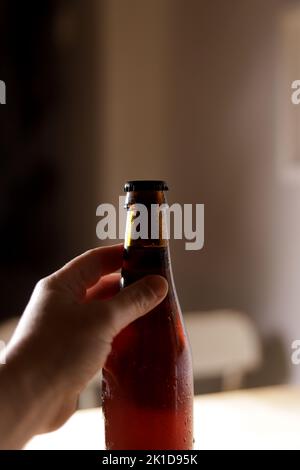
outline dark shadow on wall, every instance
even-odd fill
[[[56,269],[71,258],[97,243],[95,231],[96,223],[95,211],[99,202],[97,189],[101,184],[99,172],[101,123],[99,109],[102,95],[101,68],[104,55],[101,38],[103,23],[105,19],[105,2],[97,0],[53,0],[18,2],[14,0],[3,0],[0,4],[0,79],[6,82],[7,105],[0,106],[0,294],[0,320],[21,314],[36,281]]]
[[[5,81],[7,90],[7,105],[0,107],[0,241],[1,245],[0,258],[1,309],[0,319],[20,314],[37,279],[44,275],[55,266],[59,258],[60,241],[55,206],[61,185],[60,170],[54,155],[51,140],[53,138],[51,125],[59,108],[60,100],[60,79],[58,53],[52,40],[51,32],[59,1],[21,2],[7,0],[1,2],[0,21],[0,78]]]

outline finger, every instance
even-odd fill
[[[125,327],[132,322],[150,311],[158,305],[166,296],[168,289],[168,284],[165,278],[157,275],[150,275],[123,289],[114,297],[111,300],[104,302],[104,310],[106,303],[106,308],[108,313],[109,331],[111,331],[112,338],[120,332]]]
[[[122,263],[123,245],[119,244],[119,245],[97,248],[90,250],[71,261],[53,275],[56,281],[60,282],[61,286],[66,288],[77,298],[81,298],[85,296],[86,290],[95,284],[99,279],[102,276],[115,271],[120,268]]]
[[[104,300],[108,299],[112,297],[118,293],[120,289],[120,283],[121,273],[113,273],[102,277],[99,282],[89,289],[86,294],[86,301],[97,300]]]

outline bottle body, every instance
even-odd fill
[[[145,450],[184,450],[193,448],[193,382],[191,354],[174,285],[170,261],[169,248],[166,243],[145,243],[125,243],[122,273],[122,288],[149,274],[160,274],[168,280],[169,290],[166,298],[156,308],[127,327],[114,339],[111,352],[103,372],[103,407],[105,422],[106,448],[112,450],[140,449]]]

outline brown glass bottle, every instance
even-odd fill
[[[166,299],[153,310],[124,329],[114,340],[111,352],[103,372],[103,408],[105,423],[106,449],[113,450],[140,449],[145,450],[185,450],[193,448],[193,375],[190,349],[183,323],[180,307],[177,297],[171,267],[168,240],[163,238],[165,220],[163,210],[159,218],[158,238],[151,238],[151,225],[150,208],[151,204],[165,204],[164,192],[167,188],[164,182],[154,181],[136,181],[125,184],[127,212],[127,222],[125,238],[121,286],[125,287],[131,283],[148,274],[160,274],[168,280],[169,290]],[[148,238],[134,239],[132,231],[136,214],[136,204],[144,204],[148,209]]]

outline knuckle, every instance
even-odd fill
[[[47,287],[49,283],[49,280],[47,278],[44,278],[40,279],[37,283],[35,287],[35,290],[39,291],[41,290],[45,290]]]
[[[39,292],[40,291],[50,290],[56,287],[56,281],[54,276],[47,276],[47,277],[40,279],[37,283],[35,287],[35,290]]]

